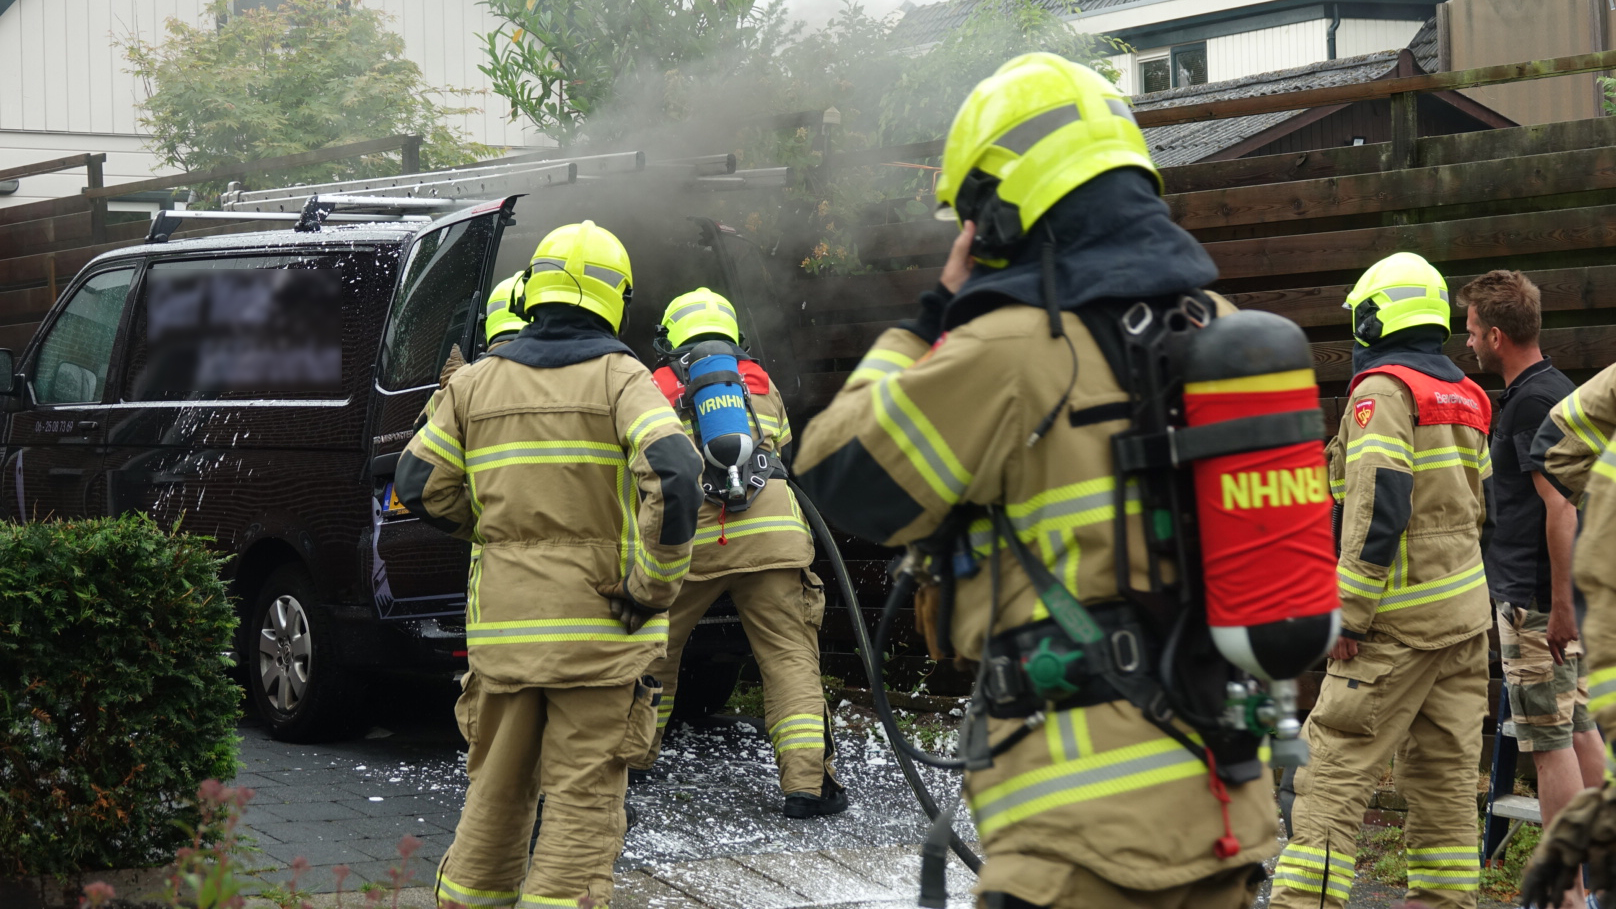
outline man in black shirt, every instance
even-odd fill
[[[1539,289],[1520,272],[1496,270],[1478,278],[1461,290],[1457,301],[1467,312],[1468,343],[1483,370],[1501,375],[1506,383],[1491,444],[1497,528],[1485,553],[1488,586],[1498,612],[1502,656],[1519,749],[1530,753],[1537,768],[1540,805],[1545,825],[1580,789],[1600,784],[1604,765],[1602,741],[1587,710],[1588,690],[1573,602],[1572,553],[1577,523],[1575,507],[1534,468],[1529,455],[1534,437],[1552,407],[1577,387],[1542,355],[1538,342],[1541,322]],[[1580,887],[1568,905],[1582,905]]]

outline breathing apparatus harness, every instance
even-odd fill
[[[771,478],[787,478],[787,472],[777,453],[762,449],[760,425],[752,400],[755,386],[766,392],[768,378],[740,345],[714,337],[677,350],[666,345],[666,327],[659,327],[655,346],[682,389],[673,405],[683,420],[688,421],[705,462],[701,482],[705,497],[727,512],[745,512]]]

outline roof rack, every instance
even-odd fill
[[[300,212],[162,210],[156,213],[145,239],[146,243],[166,243],[184,220],[202,220],[245,222],[258,221],[292,221],[294,230],[305,232],[317,231],[321,223],[332,222],[360,223],[395,222],[430,222],[433,216],[427,214],[377,213],[338,213],[334,210],[341,205],[354,205],[361,207],[377,201],[361,197],[309,196]],[[402,200],[379,200],[392,204]]]

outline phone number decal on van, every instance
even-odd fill
[[[59,433],[72,432],[74,429],[74,421],[66,420],[53,420],[49,421],[35,421],[34,432],[39,433]]]

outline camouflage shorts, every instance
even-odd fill
[[[1560,750],[1571,747],[1573,733],[1593,730],[1595,725],[1587,709],[1588,691],[1583,649],[1580,641],[1573,641],[1566,649],[1566,662],[1556,665],[1549,651],[1546,636],[1549,616],[1528,604],[1528,608],[1499,608],[1499,629],[1501,653],[1518,747],[1523,752]]]

